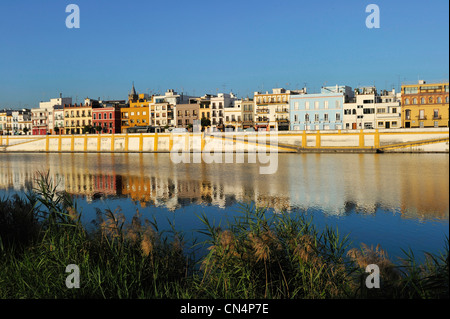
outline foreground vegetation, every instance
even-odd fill
[[[267,214],[264,209],[246,206],[241,215],[224,226],[215,226],[204,216],[199,216],[205,227],[200,233],[209,239],[200,243],[188,243],[184,235],[173,228],[169,231],[160,231],[155,221],[143,220],[138,212],[128,223],[119,209],[98,211],[93,230],[89,230],[81,221],[81,216],[71,196],[57,191],[48,175],[42,174],[38,181],[38,187],[23,198],[16,196],[0,199],[0,298],[245,298],[449,298],[449,278],[448,237],[441,255],[427,254],[426,262],[419,265],[411,252],[405,252],[405,258],[398,264],[394,264],[380,247],[369,247],[362,245],[360,249],[350,249],[349,238],[330,228],[320,231],[303,214]],[[367,289],[365,283],[367,275],[365,269],[368,264],[376,264],[380,267],[381,289]],[[80,270],[80,288],[68,289],[66,285],[66,266],[76,264]],[[195,258],[196,248],[207,251]]]

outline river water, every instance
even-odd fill
[[[401,249],[413,249],[419,259],[424,251],[436,253],[443,250],[445,237],[449,235],[449,154],[278,154],[275,174],[260,174],[260,165],[256,163],[174,163],[169,154],[56,154],[32,153],[22,154],[0,154],[0,196],[24,192],[26,188],[35,185],[36,172],[49,172],[51,177],[58,182],[58,188],[74,195],[87,223],[95,218],[95,209],[120,208],[127,218],[133,216],[138,209],[143,217],[155,218],[164,225],[171,221],[177,229],[190,233],[201,227],[198,216],[204,214],[216,223],[240,214],[243,204],[252,204],[269,208],[274,212],[289,211],[293,212],[300,211],[311,216],[319,229],[327,225],[338,228],[341,234],[348,234],[354,248],[362,244],[375,245],[380,244],[393,259],[404,256]]]

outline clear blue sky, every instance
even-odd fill
[[[186,0],[181,1],[55,0],[0,1],[0,108],[37,107],[40,102],[63,94],[79,101],[86,97],[96,98],[125,99],[134,80],[138,93],[162,93],[171,88],[193,95],[232,91],[242,97],[275,87],[300,88],[306,85],[310,91],[316,91],[323,85],[348,85],[354,87],[374,84],[381,89],[390,88],[404,81],[448,79],[449,61],[449,2],[445,0],[418,1],[396,0],[295,1],[243,0],[214,1]],[[381,29],[369,29],[365,27],[366,5],[374,3],[380,7]],[[67,29],[65,7],[71,3],[79,5],[81,16],[81,29]]]

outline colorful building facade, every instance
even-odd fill
[[[65,134],[80,134],[89,133],[85,131],[88,128],[92,129],[92,112],[93,108],[99,107],[98,101],[89,99],[85,99],[85,103],[76,104],[64,105],[64,126]]]
[[[115,103],[106,101],[101,103],[99,107],[92,110],[92,124],[96,132],[111,134],[116,134],[121,133],[121,105],[124,106],[124,100],[122,104],[119,102]]]
[[[408,85],[402,85],[401,90],[401,98],[402,110],[401,115],[402,127],[407,128],[440,127],[449,127],[449,83],[427,83],[424,81],[419,81],[418,84]]]
[[[338,130],[343,128],[343,105],[349,98],[353,96],[353,92],[351,88],[347,86],[337,86],[325,87],[321,88],[321,92],[312,94],[302,94],[291,97],[289,106],[290,114],[290,130]]]
[[[150,105],[152,102],[152,98],[147,94],[137,94],[133,83],[132,89],[128,97],[128,104],[126,107],[122,107],[120,111],[121,113],[121,132],[126,133],[128,128],[139,126],[146,126],[150,125]]]

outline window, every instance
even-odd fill
[[[392,108],[392,113],[397,113],[397,108],[395,107]]]
[[[294,109],[297,110],[299,109],[299,104],[300,103],[296,102],[294,104]]]
[[[413,100],[413,104],[417,104],[417,98],[414,98]]]
[[[411,120],[411,110],[405,110],[405,119],[407,120]]]
[[[93,117],[93,119],[96,120],[96,114],[94,112]]]
[[[340,101],[336,100],[335,103],[335,108],[340,108]]]
[[[384,125],[384,122],[378,122],[378,126],[381,127],[385,126]]]
[[[373,108],[364,108],[363,110],[363,114],[373,114],[375,113],[375,109]]]
[[[421,100],[421,104],[425,104],[425,98],[422,97]]]
[[[414,94],[418,93],[418,87],[407,87],[404,89],[404,93],[407,94]]]
[[[340,115],[342,115],[340,113],[336,113],[336,121],[340,121],[341,119]]]
[[[438,97],[437,99],[437,103],[442,103],[442,101],[441,97]]]
[[[324,101],[324,108],[327,109],[328,109],[329,103],[328,101]]]
[[[314,102],[314,107],[315,109],[319,109],[319,102],[317,101]]]
[[[318,122],[319,122],[319,114],[315,114],[315,121]]]
[[[344,115],[350,115],[351,113],[351,109],[344,109]]]
[[[298,122],[298,117],[295,113],[294,118],[294,122]]]
[[[425,116],[424,110],[422,109],[423,110],[419,110],[419,120],[423,120],[426,119]]]
[[[434,119],[438,119],[439,117],[439,110],[438,109],[434,109],[433,112],[433,117]]]
[[[386,113],[386,109],[384,108],[378,108],[377,111],[377,113]]]
[[[308,122],[309,122],[309,114],[305,114],[305,121]]]
[[[397,127],[398,124],[397,121],[392,121],[391,123],[392,127]]]
[[[112,119],[112,113],[109,113],[109,119]]]
[[[328,114],[329,113],[325,113],[324,116],[324,121],[327,122],[329,121]]]
[[[309,109],[310,107],[310,105],[309,101],[306,101],[305,104],[305,109]]]

